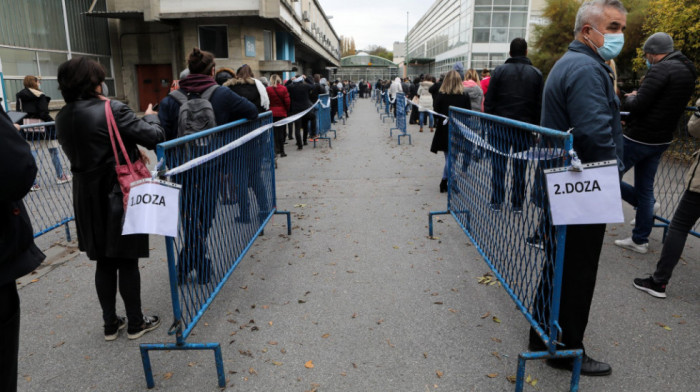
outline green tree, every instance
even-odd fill
[[[547,75],[556,61],[566,52],[569,44],[574,38],[573,32],[576,14],[583,0],[548,0],[543,15],[550,23],[535,27],[535,39],[530,56],[534,65]],[[625,33],[625,44],[620,54],[615,60],[617,66],[618,74],[623,74],[630,78],[637,79],[632,73],[632,61],[637,55],[637,50],[642,44],[642,26],[645,20],[649,0],[625,0],[624,4],[628,11],[627,20],[627,27]]]
[[[355,42],[353,37],[347,37],[342,36],[340,37],[341,51],[341,57],[351,56],[356,54]]]
[[[674,48],[683,52],[700,70],[700,2],[696,0],[648,0],[649,5],[645,23],[642,29],[644,40],[656,32],[666,32],[674,39]],[[641,70],[645,68],[642,49],[640,44],[638,51],[639,57],[634,61],[635,69]]]
[[[567,50],[569,44],[574,38],[573,31],[576,13],[581,3],[579,0],[547,0],[546,6],[543,12],[543,17],[547,19],[550,23],[536,26],[534,34],[535,39],[533,44],[530,47],[529,56],[535,66],[546,76],[556,62]]]
[[[368,54],[384,58],[390,61],[393,61],[393,52],[388,51],[385,47],[376,45],[371,45],[368,50]]]

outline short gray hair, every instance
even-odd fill
[[[577,13],[575,23],[574,34],[577,34],[581,32],[584,24],[593,24],[602,14],[604,9],[608,7],[614,8],[627,15],[627,11],[620,0],[590,0],[584,2],[580,7]]]

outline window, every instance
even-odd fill
[[[228,58],[228,45],[227,26],[199,26],[199,47],[203,50],[208,51],[214,54],[215,58]]]
[[[272,32],[270,31],[265,30],[264,33],[264,60],[266,61],[270,61],[274,60],[273,49],[273,43]]]

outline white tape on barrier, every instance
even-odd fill
[[[407,102],[412,105],[418,107],[416,108],[422,109],[426,112],[432,113],[433,115],[438,116],[444,118],[443,125],[447,125],[449,120],[449,117],[426,108],[419,105],[407,99]]]
[[[171,176],[184,172],[225,154],[253,139],[272,127],[285,125],[293,122],[301,118],[315,108],[316,104],[322,102],[318,99],[313,105],[304,111],[274,123],[262,126],[236,140],[209,153],[200,157],[191,160],[181,165],[171,169],[163,174],[165,176]]]

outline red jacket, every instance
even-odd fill
[[[290,107],[290,100],[287,88],[282,85],[278,85],[275,87],[269,85],[266,89],[270,100],[270,110],[272,111],[273,117],[280,118],[287,117],[287,113]]]

